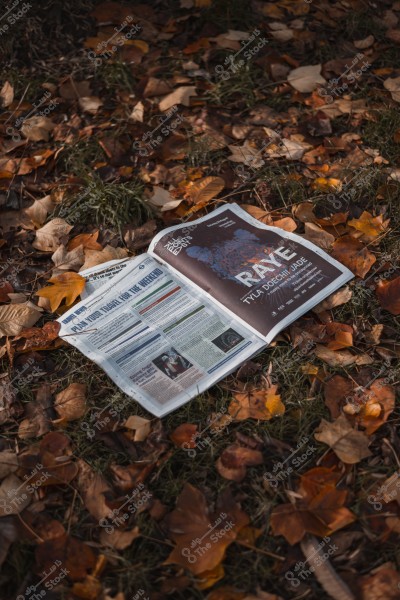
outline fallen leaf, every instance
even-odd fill
[[[133,440],[136,441],[141,442],[145,440],[149,434],[151,430],[151,421],[137,415],[134,415],[127,418],[123,425],[128,429],[134,431]]]
[[[395,77],[397,78],[389,78],[385,80],[383,84],[385,89],[387,89],[391,94],[392,99],[397,102],[400,102],[400,77]]]
[[[36,231],[36,237],[32,245],[35,249],[48,252],[55,252],[62,242],[62,238],[67,236],[73,227],[67,223],[64,219],[56,218],[49,222],[40,229]]]
[[[83,246],[79,246],[68,252],[66,248],[62,243],[58,248],[51,258],[55,265],[56,269],[56,275],[58,271],[67,271],[69,270],[78,271],[84,262],[85,260]]]
[[[344,304],[351,299],[353,294],[351,290],[348,286],[344,286],[344,287],[330,295],[324,300],[313,308],[313,311],[317,314],[326,310],[331,310],[331,309]]]
[[[57,322],[46,322],[42,328],[36,327],[23,329],[20,334],[14,338],[13,342],[22,341],[15,345],[17,352],[37,351],[52,348],[52,342],[58,338],[58,333],[60,329],[60,324]]]
[[[181,447],[192,449],[196,447],[196,439],[198,435],[197,425],[189,423],[185,423],[180,425],[170,434],[170,438],[176,446]]]
[[[354,430],[344,415],[340,415],[332,424],[323,418],[315,433],[315,438],[319,441],[327,444],[333,450],[340,460],[346,464],[355,464],[359,462],[363,459],[371,455],[371,453],[368,448],[369,442],[368,438],[364,432]]]
[[[249,523],[249,518],[240,508],[230,495],[228,490],[220,497],[214,512],[209,509],[204,496],[202,492],[187,482],[177,500],[175,509],[166,518],[166,523],[170,538],[174,541],[176,545],[164,564],[177,564],[189,570],[196,575],[213,569],[220,564],[225,555],[226,549],[236,538],[239,531]],[[198,545],[207,547],[207,552],[202,553],[198,551]],[[197,541],[201,539],[201,544]]]
[[[50,194],[40,199],[34,201],[30,207],[25,210],[25,212],[31,220],[35,227],[38,228],[42,227],[46,220],[48,214],[54,210],[55,204],[52,200]]]
[[[324,249],[329,249],[335,240],[335,237],[331,234],[325,231],[320,227],[314,223],[305,223],[305,233],[304,237],[308,240],[320,247]]]
[[[344,350],[339,350],[335,351],[321,345],[316,345],[314,351],[315,355],[321,360],[334,367],[346,367],[352,364],[363,365],[373,364],[374,360],[369,355],[364,353],[358,354],[352,354],[351,352]]]
[[[321,63],[316,65],[304,66],[291,70],[287,77],[288,81],[293,88],[302,93],[306,93],[311,92],[318,87],[319,84],[325,84],[326,80],[321,75]]]
[[[249,418],[264,420],[269,420],[276,416],[281,416],[285,411],[285,407],[281,400],[280,395],[276,395],[278,385],[274,385],[264,390],[259,390],[253,389],[247,392],[239,392],[234,395],[234,398],[231,402],[228,409],[229,414],[233,417],[235,421],[240,421]]]
[[[97,242],[99,234],[99,230],[95,232],[90,234],[80,234],[72,238],[68,243],[67,248],[69,252],[81,246],[85,249],[97,250],[101,250],[103,249],[100,243]]]
[[[6,108],[11,105],[14,99],[14,88],[10,82],[6,80],[2,87],[0,93],[0,97],[3,109],[4,108]]]
[[[216,177],[210,176],[203,179],[196,181],[192,186],[187,188],[186,197],[194,204],[200,204],[204,205],[217,196],[225,187],[225,181],[220,177]]]
[[[58,420],[52,422],[57,425],[64,425],[71,421],[79,419],[85,415],[86,409],[86,384],[73,383],[56,395],[54,405],[55,410],[59,416]]]
[[[24,120],[21,127],[21,131],[26,138],[30,141],[36,142],[41,141],[48,141],[50,136],[50,132],[54,129],[55,125],[48,117],[36,115]]]
[[[396,277],[396,278],[389,281],[384,281],[380,280],[377,285],[376,290],[376,294],[379,302],[383,309],[388,311],[394,315],[400,315],[400,277]]]
[[[297,543],[308,533],[323,537],[328,535],[352,523],[357,517],[344,506],[348,494],[346,490],[336,490],[336,484],[342,475],[324,467],[315,467],[301,476],[295,504],[290,503],[279,505],[273,509],[270,520],[273,535],[283,535],[292,546]]]
[[[48,282],[54,285],[39,289],[36,293],[36,295],[48,299],[50,302],[51,311],[53,312],[57,310],[63,300],[65,300],[66,307],[72,305],[73,303],[83,290],[85,286],[86,280],[79,274],[72,272],[67,272],[49,279]]]
[[[159,108],[161,111],[165,111],[175,105],[181,104],[185,106],[190,106],[190,97],[196,96],[196,86],[182,86],[177,88],[171,93],[164,97],[159,104]]]
[[[216,462],[216,468],[220,475],[226,479],[238,482],[242,481],[245,477],[247,472],[245,467],[259,465],[263,463],[263,456],[261,451],[241,446],[238,444],[233,444],[223,450],[223,452]]]
[[[0,306],[0,336],[14,336],[19,334],[24,327],[31,327],[37,322],[41,315],[40,311],[35,309],[26,303],[21,303],[19,304],[9,304]]]
[[[111,260],[117,260],[122,259],[127,257],[127,250],[119,247],[115,248],[109,245],[108,245],[102,250],[86,249],[85,254],[86,259],[84,264],[80,270],[84,270]]]
[[[358,219],[353,219],[349,220],[347,224],[363,234],[359,239],[365,242],[372,242],[384,232],[388,226],[389,220],[384,221],[382,214],[374,217],[368,211],[364,211]]]
[[[25,481],[19,478],[14,474],[12,473],[4,479],[0,485],[0,517],[19,514],[21,512],[31,503],[31,494],[29,491],[29,484]]]
[[[333,243],[332,256],[341,262],[357,275],[363,279],[376,261],[376,258],[362,242],[349,236],[344,236]]]
[[[80,107],[83,111],[95,115],[103,103],[97,96],[86,96],[79,98],[78,103]]]
[[[181,204],[183,199],[177,199],[172,196],[169,191],[165,189],[160,186],[153,186],[153,195],[150,197],[149,202],[152,205],[158,208],[163,212],[170,210],[172,210]]]

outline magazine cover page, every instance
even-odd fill
[[[319,248],[301,237],[276,228],[264,225],[249,215],[237,205],[232,204],[217,209],[208,216],[187,225],[173,228],[160,233],[152,242],[150,249],[154,256],[161,259],[204,290],[211,296],[269,342],[278,332],[353,277],[350,271]]]

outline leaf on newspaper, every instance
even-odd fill
[[[327,444],[333,450],[340,460],[346,464],[355,464],[372,454],[368,448],[370,441],[365,433],[354,429],[350,424],[345,415],[341,415],[332,423],[322,419],[320,424],[315,433],[315,438],[319,441]]]
[[[48,286],[37,291],[36,294],[41,297],[46,298],[50,301],[51,311],[53,312],[57,310],[63,300],[65,300],[66,306],[71,306],[76,299],[84,289],[86,281],[81,275],[73,272],[67,272],[49,279],[48,282],[53,284],[52,286]]]
[[[273,385],[268,388],[259,390],[253,388],[247,392],[237,392],[230,404],[228,410],[229,414],[237,421],[244,420],[250,418],[262,420],[269,420],[276,416],[284,415],[285,407],[281,400],[280,395],[276,394],[278,386]]]

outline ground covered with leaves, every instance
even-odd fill
[[[2,66],[0,133],[1,278],[0,297],[0,587],[3,600],[149,600],[180,599],[237,600],[326,599],[394,600],[400,598],[399,408],[395,400],[399,381],[400,247],[399,237],[400,135],[400,2],[356,0],[212,0],[122,2],[44,0],[6,5],[0,23]],[[84,268],[143,252],[161,228],[203,215],[226,202],[236,202],[262,222],[298,233],[326,250],[352,270],[356,278],[278,336],[266,350],[222,382],[162,420],[154,418],[113,384],[103,371],[58,337],[56,318],[78,299],[85,283],[78,272]]]

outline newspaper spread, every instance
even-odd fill
[[[103,368],[119,387],[156,416],[163,416],[213,385],[267,345],[276,334],[354,276],[350,271],[319,248],[297,235],[260,223],[235,204],[228,204],[195,221],[163,230],[153,239],[148,252],[135,258],[110,262],[82,272],[87,280],[85,298],[57,320],[61,323],[60,335]]]

